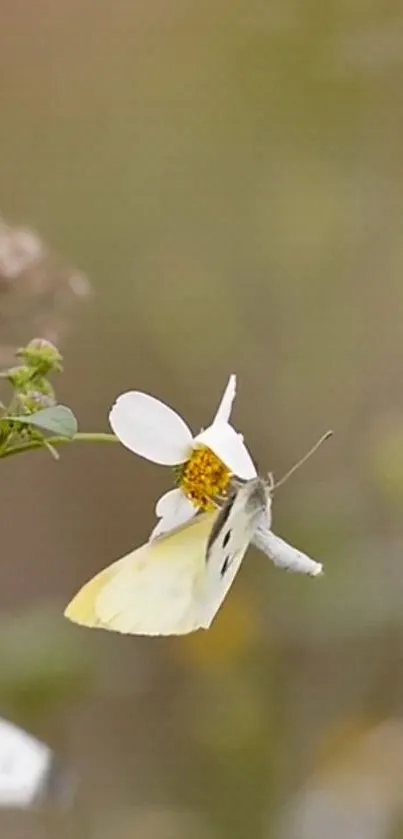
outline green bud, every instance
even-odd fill
[[[55,400],[51,397],[44,394],[38,391],[32,391],[25,393],[20,393],[18,396],[18,401],[19,407],[24,415],[34,414],[38,411],[55,405]]]
[[[23,389],[27,387],[31,383],[32,379],[32,370],[26,365],[21,365],[9,369],[6,371],[5,376],[11,385],[17,390]]]
[[[42,396],[48,400],[48,404],[42,407],[48,407],[52,405],[55,405],[57,401],[54,388],[48,380],[44,378],[35,378],[32,389],[34,391],[39,395]],[[31,393],[30,389],[27,393]]]
[[[26,347],[20,348],[17,352],[17,356],[23,359],[30,368],[34,369],[36,374],[45,375],[51,372],[60,372],[62,369],[62,357],[59,351],[51,342],[44,339],[33,339],[28,343]]]

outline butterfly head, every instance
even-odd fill
[[[272,484],[270,479],[266,480],[258,476],[246,481],[242,481],[237,478],[232,480],[230,493],[229,494],[227,505],[231,507],[236,498],[238,498],[238,503],[242,503],[247,516],[252,519],[264,517],[266,523],[270,528],[271,522]]]

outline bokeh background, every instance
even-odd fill
[[[36,812],[0,813],[0,833],[10,839],[190,839],[399,839],[403,834],[403,8],[398,1],[323,0],[39,0],[2,3],[0,37],[0,208],[6,224],[29,231],[17,268],[3,248],[3,277],[0,292],[0,341],[4,362],[13,348],[42,333],[58,339],[66,367],[57,384],[58,399],[74,408],[81,430],[107,430],[107,412],[117,393],[130,388],[147,390],[177,408],[196,431],[211,419],[230,372],[239,374],[234,423],[243,433],[261,469],[280,475],[330,426],[336,436],[275,496],[274,531],[325,564],[323,579],[296,578],[276,570],[264,556],[251,550],[211,631],[179,639],[128,638],[74,628],[61,617],[64,604],[91,574],[146,539],[154,523],[154,501],[171,483],[171,475],[118,447],[71,445],[57,464],[43,451],[1,462],[0,713],[44,739],[81,778],[77,801],[66,811],[53,799]],[[39,258],[24,260],[29,234],[40,238]]]

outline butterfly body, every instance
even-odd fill
[[[208,628],[235,578],[251,540],[259,517],[264,515],[269,526],[270,522],[270,502],[264,482],[258,478],[249,481],[236,490],[217,515],[208,540],[206,555],[206,570],[200,612],[203,627]]]

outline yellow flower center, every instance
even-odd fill
[[[194,449],[190,458],[182,467],[178,476],[178,483],[186,495],[196,507],[202,510],[213,510],[215,506],[213,500],[217,495],[224,494],[227,489],[231,475],[230,471],[222,461],[208,448],[203,445]]]

